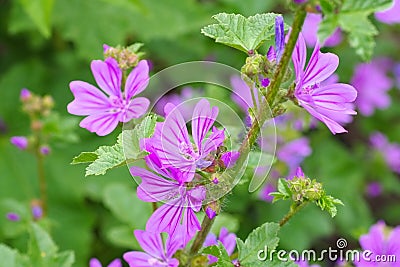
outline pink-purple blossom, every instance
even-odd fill
[[[333,134],[347,132],[341,124],[348,123],[351,118],[349,115],[354,115],[357,113],[348,105],[355,100],[357,96],[357,92],[351,85],[340,83],[325,85],[321,83],[330,77],[338,67],[339,59],[335,54],[329,53],[321,53],[319,44],[317,43],[306,67],[305,66],[307,54],[307,50],[304,38],[300,34],[292,56],[296,78],[296,86],[294,94],[300,106],[304,108],[313,116],[324,123]]]
[[[91,258],[89,263],[89,267],[102,267],[102,265],[100,261],[96,258]],[[116,259],[111,262],[111,263],[106,266],[108,267],[122,267],[122,264],[120,259]]]
[[[19,214],[18,214],[14,212],[10,212],[6,214],[6,218],[10,221],[17,222],[15,221],[20,221],[21,218],[20,218]]]
[[[356,66],[354,74],[350,83],[355,87],[358,92],[358,96],[356,102],[357,107],[361,114],[365,116],[370,116],[374,113],[375,109],[384,109],[390,106],[391,100],[388,92],[394,84],[387,74],[392,65],[391,60],[387,58],[378,58],[368,63],[362,63]]]
[[[11,144],[12,144],[16,147],[21,150],[23,150],[27,149],[28,145],[28,139],[24,136],[12,136],[10,140]]]
[[[220,232],[218,237],[214,234],[213,233],[209,233],[203,245],[205,247],[211,246],[213,245],[217,245],[219,240],[222,243],[226,250],[228,254],[228,255],[232,255],[236,247],[236,236],[234,233],[230,233],[227,228],[223,227],[220,230]],[[218,261],[217,257],[210,255],[208,256],[209,260],[209,264],[212,264]]]
[[[233,91],[232,98],[233,101],[247,114],[248,114],[248,109],[254,107],[254,104],[249,86],[247,85],[245,81],[243,81],[239,75],[235,75],[230,78],[230,79]],[[256,101],[256,105],[259,106],[259,93],[257,88],[253,86],[252,88]]]
[[[277,15],[275,19],[275,48],[271,45],[267,53],[267,59],[271,62],[275,61],[279,62],[283,54],[284,49],[285,45],[285,41],[284,24],[283,18],[281,15]],[[269,80],[268,79],[268,83],[269,85]],[[262,86],[267,87],[268,85],[266,86]],[[264,78],[263,81],[265,80]]]
[[[177,250],[183,248],[179,235],[174,238],[169,235],[164,246],[160,233],[140,230],[135,230],[134,234],[137,240],[144,251],[144,252],[133,251],[124,253],[123,258],[128,263],[130,267],[178,267],[179,263],[177,259],[173,258],[173,256]]]
[[[32,94],[28,89],[24,88],[23,88],[20,93],[20,100],[22,101],[26,101],[31,98]]]
[[[393,171],[400,174],[400,144],[394,143],[390,143],[387,138],[386,136],[379,132],[376,132],[370,135],[370,142],[373,148],[380,152],[382,155],[386,163],[392,171]]]
[[[177,168],[186,175],[189,180],[193,179],[194,175],[196,169],[204,169],[211,165],[213,161],[212,155],[210,153],[217,150],[217,148],[223,144],[225,138],[224,129],[220,130],[214,126],[212,132],[208,135],[218,115],[218,107],[210,107],[210,103],[205,99],[201,99],[196,105],[194,109],[191,121],[191,127],[194,144],[192,144],[185,121],[179,109],[174,105],[170,103],[164,106],[165,116],[165,121],[157,123],[153,137],[146,139],[142,139],[141,148],[145,150],[152,149],[159,159],[164,168],[172,167]]]
[[[75,98],[67,107],[69,113],[82,116],[88,116],[80,122],[80,126],[101,136],[111,133],[117,126],[119,122],[127,122],[134,118],[139,118],[146,112],[150,103],[148,99],[143,97],[132,98],[140,93],[147,87],[149,80],[149,67],[145,60],[140,61],[136,67],[130,72],[126,80],[123,93],[121,90],[123,73],[115,59],[108,57],[105,61],[97,60],[93,60],[91,64],[92,73],[99,87],[98,88],[84,81],[74,81],[70,83],[70,88]]]
[[[228,169],[234,166],[236,162],[240,155],[241,154],[237,151],[229,151],[222,154],[221,159],[223,161],[224,165],[224,167]]]
[[[139,176],[142,180],[137,190],[138,199],[148,202],[155,202],[162,201],[166,202],[154,212],[147,222],[146,230],[156,232],[166,232],[173,236],[182,224],[183,230],[182,237],[185,244],[194,236],[197,231],[201,229],[200,224],[195,214],[202,208],[202,202],[206,196],[206,191],[204,187],[198,186],[191,188],[187,187],[187,183],[191,180],[187,173],[183,173],[178,169],[170,167],[166,168],[162,165],[160,160],[152,150],[145,160],[148,166],[154,173],[139,167],[131,167],[130,171],[133,176]]]
[[[382,193],[382,187],[381,183],[380,183],[376,181],[368,183],[366,188],[366,192],[369,197],[376,197],[381,195]]]
[[[399,17],[400,11],[400,0],[393,0],[393,2],[392,6],[385,10],[377,12],[375,14],[376,19],[384,23],[389,24],[393,24],[400,23],[400,15]]]
[[[354,261],[354,264],[358,267],[400,267],[400,260],[400,226],[398,226],[393,229],[389,230],[386,225],[384,221],[380,221],[372,226],[367,234],[361,236],[359,240],[361,247],[364,251],[368,249],[367,258],[361,256],[359,260]],[[396,260],[393,262],[380,262],[379,258],[380,259],[386,258],[387,260],[389,255],[394,255]]]
[[[277,158],[281,161],[285,162],[289,169],[288,177],[292,177],[304,159],[306,157],[310,155],[312,151],[309,142],[308,138],[304,137],[299,138],[289,142],[280,147],[277,151]]]
[[[306,19],[305,19],[302,30],[302,34],[308,47],[314,47],[315,45],[318,41],[318,36],[317,34],[319,26],[322,21],[322,14],[311,13],[307,13]],[[341,31],[338,27],[325,41],[322,46],[331,47],[337,46],[337,45],[341,43],[342,39],[342,33]]]

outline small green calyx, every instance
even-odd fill
[[[322,184],[317,182],[316,179],[312,180],[309,178],[304,178],[294,177],[293,180],[289,181],[289,187],[292,192],[292,199],[297,202],[312,201],[314,201],[320,199],[324,193],[324,191],[322,187]]]
[[[107,47],[104,52],[104,57],[106,58],[111,57],[115,59],[118,63],[119,66],[121,70],[126,70],[135,67],[138,63],[141,58],[144,54],[143,52],[139,52],[140,48],[144,45],[141,43],[136,43],[132,45],[127,47],[118,46],[116,47]]]
[[[249,78],[254,81],[256,77],[264,72],[265,60],[266,62],[265,56],[258,54],[254,54],[254,55],[247,57],[245,65],[242,67],[241,72]]]

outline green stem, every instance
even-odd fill
[[[276,96],[286,72],[295,46],[300,32],[306,16],[306,12],[303,7],[299,7],[296,11],[290,35],[283,54],[281,59],[278,65],[277,70],[274,74],[273,80],[272,80],[267,93],[266,94],[266,100],[270,107],[272,107]]]
[[[298,8],[295,14],[294,21],[292,25],[292,29],[282,57],[272,80],[267,93],[264,93],[267,102],[270,107],[273,107],[274,101],[283,79],[286,73],[293,51],[306,16],[306,12],[300,7]],[[246,157],[242,157],[242,155],[247,155],[251,147],[255,142],[260,130],[260,128],[264,123],[268,117],[268,109],[264,103],[259,110],[257,117],[253,123],[246,137],[239,150],[241,156],[237,164],[243,163]]]
[[[296,204],[290,208],[290,211],[283,217],[279,223],[279,224],[281,227],[287,223],[298,211],[308,204],[308,201],[305,201],[299,204]]]
[[[44,164],[44,157],[41,153],[39,147],[36,150],[37,165],[38,175],[39,186],[41,203],[43,211],[43,214],[46,215],[47,213],[47,184],[45,175]]]
[[[206,215],[205,215],[201,225],[201,229],[197,234],[195,239],[190,249],[190,254],[191,258],[193,256],[199,251],[203,244],[215,220],[215,218],[213,219],[208,219],[210,218]]]

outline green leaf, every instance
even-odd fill
[[[37,27],[39,31],[44,37],[48,38],[51,34],[51,18],[54,0],[19,0],[18,2],[23,8],[26,13]]]
[[[250,233],[245,242],[238,238],[237,239],[237,243],[239,254],[238,258],[241,265],[245,267],[249,266],[250,267],[255,266],[261,262],[257,257],[260,250],[265,250],[266,247],[268,251],[274,250],[277,246],[279,241],[277,234],[280,228],[278,223],[266,223],[265,224],[257,228]]]
[[[58,248],[48,233],[39,225],[37,223],[31,222],[30,227],[30,239],[28,249],[28,255],[32,262],[33,266],[49,266],[71,267],[75,260],[74,257],[74,253],[71,251],[66,251],[61,253],[57,253]]]
[[[323,7],[325,15],[323,20],[318,30],[318,36],[322,44],[334,31],[338,27],[348,33],[349,37],[349,42],[359,56],[366,61],[370,60],[375,46],[374,36],[378,34],[378,32],[375,27],[368,18],[370,14],[389,7],[392,2],[391,0],[346,0],[341,7],[339,12],[336,12],[336,5],[330,5],[326,3],[330,1],[323,1],[324,3]]]
[[[24,255],[21,255],[18,251],[11,248],[3,244],[0,244],[0,257],[1,261],[0,263],[0,267],[27,267],[32,265],[29,263],[29,259]]]
[[[94,175],[104,175],[109,170],[116,167],[122,166],[127,163],[140,159],[146,156],[146,152],[140,149],[139,143],[142,138],[148,138],[153,134],[157,119],[156,115],[150,115],[146,117],[137,125],[127,124],[126,128],[135,127],[132,129],[126,129],[118,136],[116,145],[110,146],[101,146],[94,152],[83,152],[79,155],[73,158],[71,164],[90,163],[86,169],[85,176]]]
[[[138,229],[144,229],[147,221],[151,214],[151,205],[138,199],[135,190],[122,184],[118,183],[114,183],[107,186],[104,191],[103,195],[104,203],[118,219],[127,224],[133,228]]]
[[[134,236],[133,233],[133,228],[129,226],[125,225],[120,225],[116,226],[113,226],[106,230],[106,236],[109,241],[116,246],[118,246],[125,249],[128,248],[134,250],[140,250],[141,248],[138,242]]]
[[[341,12],[366,12],[371,13],[385,9],[390,7],[393,2],[393,0],[345,0],[342,5]]]
[[[275,17],[279,15],[273,13],[257,14],[247,18],[239,14],[234,14],[220,13],[212,17],[219,22],[216,24],[212,24],[205,27],[200,31],[207,36],[216,40],[216,42],[227,45],[247,53],[248,51],[257,49],[263,42],[272,38],[275,33]]]
[[[70,163],[73,164],[90,163],[94,161],[99,157],[97,153],[95,152],[81,152],[81,154],[73,158],[72,162]]]
[[[316,202],[317,206],[319,206],[322,210],[326,210],[332,216],[330,217],[335,217],[337,213],[337,205],[344,205],[342,201],[331,196],[327,195],[326,195],[317,201]]]
[[[231,261],[230,257],[227,252],[224,246],[221,242],[222,241],[218,241],[218,245],[209,246],[203,249],[201,252],[202,253],[210,255],[212,255],[218,258],[218,261],[217,261],[215,266],[222,267],[230,267],[234,266]]]

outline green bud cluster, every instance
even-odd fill
[[[306,200],[310,201],[314,201],[318,200],[324,195],[324,191],[321,183],[320,183],[315,180],[316,179],[312,180],[310,178],[299,177],[295,177],[290,181],[287,182],[292,193],[292,199],[297,202],[303,202]]]
[[[116,47],[108,47],[104,52],[104,57],[106,58],[111,57],[115,59],[117,61],[119,66],[122,71],[135,67],[138,63],[141,58],[144,54],[143,52],[139,52],[139,49],[144,45],[140,43],[136,43],[132,45],[127,47],[118,46]]]

